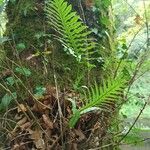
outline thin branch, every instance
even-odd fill
[[[136,123],[140,117],[147,104],[147,103],[146,101],[143,107],[139,113],[135,120],[125,135],[119,140],[118,144],[119,146],[119,142],[120,144],[122,140],[124,140],[133,128]],[[148,100],[150,98],[149,96]]]
[[[112,146],[114,147],[118,145],[123,145],[121,144],[120,144],[123,139],[128,135],[134,126],[136,122],[137,122],[141,115],[147,104],[147,103],[146,101],[143,107],[136,118],[132,125],[128,131],[119,141],[120,142],[115,143],[115,142],[110,143],[106,145],[103,145],[103,146],[92,149],[93,150],[97,150],[102,149],[107,147]],[[138,142],[142,142],[148,140],[149,140],[149,138],[145,139],[144,139]],[[150,99],[150,95],[149,98],[147,99]],[[132,144],[134,143],[129,143]],[[89,150],[91,150],[90,148]]]
[[[145,1],[143,0],[144,10],[145,22],[146,28],[147,32],[146,30],[147,34],[146,32],[147,36],[147,49],[149,46],[150,42],[149,31],[149,27],[147,14]]]
[[[122,57],[119,62],[114,74],[114,79],[117,75],[117,73],[123,61],[123,59],[127,52],[130,48],[135,39],[139,33],[142,29],[143,25],[135,34],[132,39],[130,43],[129,44],[129,45],[125,51]]]
[[[147,56],[147,53],[143,53],[145,54],[141,57],[141,59],[137,64],[135,68],[135,72],[134,70],[133,75],[129,82],[129,84],[126,95],[126,98],[128,94],[134,81],[135,81],[135,78],[137,75],[145,60]]]
[[[60,134],[61,140],[61,144],[64,145],[63,140],[64,142],[63,133],[63,115],[61,106],[59,97],[58,86],[57,78],[56,73],[54,61],[54,58],[55,54],[53,50],[52,55],[52,62],[53,74],[56,90],[56,96],[58,108],[59,120],[60,125],[60,129],[61,133],[60,132],[61,136]],[[54,46],[53,49],[54,51]]]
[[[140,15],[138,13],[130,3],[126,0],[123,0],[128,4],[126,5],[130,5],[128,6],[136,13],[134,14]]]

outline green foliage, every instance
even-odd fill
[[[149,82],[150,80],[149,72],[148,72],[143,75],[143,76],[138,79],[133,83],[131,89],[130,87],[130,91],[128,95],[128,100],[122,107],[120,111],[120,114],[127,117],[128,118],[132,118],[137,116],[137,113],[139,113],[141,108],[142,108],[144,104],[147,100],[149,96],[150,86]],[[148,105],[144,110],[141,116],[141,117],[145,118],[149,118],[150,116],[150,108]],[[140,71],[139,73],[141,74]]]
[[[16,46],[17,49],[19,53],[23,51],[26,47],[24,43],[18,43]]]
[[[142,141],[142,138],[140,136],[133,134],[128,134],[123,141],[123,142],[127,144],[132,144],[130,143],[135,144],[139,144],[139,141]],[[141,144],[141,143],[140,142],[140,144]]]
[[[37,98],[39,98],[43,96],[43,94],[47,93],[46,92],[46,88],[41,86],[37,86],[35,89],[35,94],[33,95]]]
[[[3,2],[3,0],[0,0],[0,6]]]
[[[77,76],[74,82],[73,83],[73,89],[76,91],[80,91],[82,83],[82,79],[84,78],[85,73],[81,72],[79,72],[78,71]]]
[[[122,142],[127,144],[138,145],[138,146],[144,144],[143,138],[142,137],[142,133],[143,135],[145,131],[146,133],[146,131],[139,129],[135,127],[133,127],[130,132],[126,135],[126,131],[124,131],[122,135],[119,137],[124,139],[123,140]]]
[[[126,82],[128,82],[123,78],[118,78],[115,80],[110,79],[106,82],[105,80],[102,86],[98,86],[96,82],[95,85],[96,86],[89,88],[87,94],[85,94],[85,99],[83,106],[77,110],[76,107],[72,107],[74,108],[74,113],[71,119],[70,120],[70,124],[69,122],[70,127],[74,127],[77,121],[80,118],[79,115],[77,114],[80,114],[81,115],[90,111],[97,110],[98,108],[107,110],[108,106],[114,102],[118,101],[121,97],[123,91],[126,86]],[[77,118],[78,117],[79,117],[78,119]]]
[[[13,86],[15,82],[15,79],[13,77],[10,77],[6,78],[6,83],[9,85]]]
[[[8,38],[6,37],[0,37],[0,44],[3,44],[4,42],[8,41]]]
[[[70,119],[69,124],[70,127],[73,128],[78,120],[79,120],[80,116],[80,113],[77,108],[75,100],[70,99],[68,100],[72,103],[72,107],[73,117]]]
[[[48,22],[53,29],[55,30],[59,33],[59,37],[56,38],[61,42],[64,47],[64,50],[68,53],[74,56],[79,62],[87,53],[87,52],[95,47],[95,43],[89,38],[87,37],[89,36],[91,32],[89,32],[86,25],[84,25],[80,19],[80,17],[76,14],[77,13],[72,11],[72,6],[68,4],[65,0],[48,0],[46,4],[46,10]]]
[[[0,14],[3,12],[9,0],[0,0]]]
[[[17,98],[17,95],[15,91],[14,94],[13,92],[10,96],[10,94],[6,94],[2,97],[0,105],[0,111],[6,109],[8,107],[12,100]]]
[[[31,70],[30,72],[29,68],[21,67],[17,67],[15,68],[15,72],[16,72],[27,77],[29,77],[31,74]]]

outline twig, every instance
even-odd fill
[[[62,111],[59,97],[58,86],[56,74],[54,62],[54,55],[55,55],[53,50],[52,55],[52,60],[53,74],[55,84],[56,90],[56,96],[58,108],[59,117],[60,121],[60,129],[61,133],[60,138],[61,136],[61,140],[62,146],[64,144],[63,141],[63,135],[62,137],[63,133],[63,120],[62,122],[63,115]],[[53,49],[54,51],[54,48]]]
[[[135,13],[135,14],[139,15],[132,5],[126,0],[123,0],[128,4],[126,5],[130,5],[129,6]]]
[[[135,78],[137,75],[139,71],[139,70],[143,64],[147,56],[146,54],[148,53],[145,53],[142,57],[141,59],[137,64],[135,68],[135,72],[134,70],[133,75],[129,82],[129,86],[127,90],[126,96],[126,98],[128,94],[132,85],[135,80]]]
[[[97,150],[101,149],[111,146],[123,145],[119,143],[130,133],[130,132],[134,126],[135,124],[138,120],[141,115],[147,104],[147,103],[146,101],[143,107],[136,118],[132,125],[128,131],[117,143],[113,142],[103,146],[92,149],[88,149],[91,150]],[[149,139],[150,139],[150,138],[146,138],[148,139],[144,139],[139,142],[141,142],[145,141]],[[150,97],[150,95],[149,97],[148,100]],[[131,142],[130,144],[132,144]]]
[[[141,115],[147,104],[147,103],[146,101],[143,107],[139,113],[135,120],[125,135],[119,140],[118,144],[118,146],[120,142],[121,144],[121,142],[125,137],[126,139],[126,137],[130,132],[134,126],[136,122],[137,122]],[[149,96],[148,100],[150,98]]]
[[[90,150],[98,150],[104,148],[106,148],[113,145],[113,146],[117,146],[118,144],[117,143],[113,144],[115,143],[110,143],[101,147],[99,147],[92,149],[87,149]],[[144,142],[145,141],[150,140],[150,138],[146,138],[141,140],[136,141],[136,143]],[[119,144],[121,145],[126,145],[135,144],[135,142],[129,142],[131,143],[123,144]]]
[[[120,67],[125,55],[126,55],[127,52],[130,48],[135,39],[139,33],[142,29],[142,26],[135,34],[132,39],[130,43],[129,44],[129,45],[125,51],[122,57],[119,62],[114,74],[114,79],[117,75],[117,73]]]
[[[80,12],[83,20],[83,21],[85,24],[86,26],[87,24],[84,11],[81,0],[79,0],[78,4],[79,3]],[[90,70],[88,65],[87,72],[87,84],[88,88],[89,86],[90,82],[89,84],[90,80]],[[86,55],[87,53],[87,60],[89,60],[89,54],[88,49]],[[87,43],[88,43],[88,42],[87,41]]]
[[[149,27],[147,14],[145,1],[143,0],[144,9],[145,23],[147,31],[146,30],[147,34],[147,48],[148,48],[150,43],[149,32]]]

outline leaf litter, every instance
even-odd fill
[[[20,103],[16,109],[11,112],[11,116],[16,123],[15,126],[10,124],[9,125],[13,130],[8,127],[4,127],[9,131],[6,137],[7,139],[7,143],[4,147],[13,150],[52,150],[63,150],[61,149],[70,150],[76,150],[85,149],[95,145],[93,142],[95,137],[93,136],[94,132],[98,132],[101,131],[101,135],[104,134],[102,129],[107,127],[103,122],[99,123],[100,114],[96,113],[97,112],[84,114],[80,119],[76,125],[75,128],[71,129],[69,127],[69,120],[72,113],[72,104],[68,99],[73,98],[71,99],[77,98],[77,107],[80,107],[81,103],[81,100],[78,93],[75,93],[71,91],[59,92],[59,101],[61,106],[62,114],[61,119],[58,110],[58,100],[56,97],[55,87],[49,86],[46,88],[46,92],[43,97],[41,97],[37,100],[31,97],[25,99],[23,103]]]

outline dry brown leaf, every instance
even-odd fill
[[[12,132],[13,135],[15,133],[17,128],[20,127],[27,122],[27,118],[25,117],[23,118],[17,122],[16,126],[15,127]]]
[[[134,19],[135,23],[139,25],[141,25],[142,21],[142,17],[141,19],[140,15],[136,15],[136,17]]]
[[[73,150],[78,150],[77,145],[77,143],[73,143],[72,146]]]
[[[32,108],[32,111],[38,112],[42,112],[46,110],[47,109],[49,109],[49,104],[45,104],[43,103],[45,101],[43,100],[42,99],[39,101],[37,101],[35,102]],[[42,100],[43,102],[42,102],[41,101]]]
[[[50,119],[47,115],[43,114],[42,116],[43,120],[47,126],[48,128],[53,129],[53,124],[50,120]]]
[[[45,148],[45,144],[43,139],[41,138],[35,141],[34,142],[36,146],[37,149],[41,149],[44,150]]]
[[[46,85],[46,92],[47,94],[51,94],[52,95],[56,93],[56,87],[55,87],[51,85]]]
[[[15,120],[21,120],[21,119],[23,116],[23,114],[20,114],[16,113],[16,115],[14,117]]]
[[[77,129],[79,130],[75,129],[74,128],[75,133],[79,138],[78,137],[79,141],[79,142],[85,139],[86,138],[84,134],[83,134],[81,130]]]
[[[37,102],[36,102],[33,107],[32,110],[36,112],[43,112],[44,109],[45,111],[46,107],[45,107],[41,104]]]
[[[89,8],[93,6],[94,6],[94,0],[85,0],[85,4],[87,8]]]
[[[5,78],[11,75],[12,74],[11,70],[8,69],[6,70],[2,72],[1,72],[0,76],[0,80]]]
[[[70,113],[71,115],[72,111],[68,105],[66,109],[69,115]]]
[[[12,150],[19,150],[19,144],[17,144],[13,145],[13,146]]]
[[[46,100],[45,101],[44,99],[43,104],[48,106],[50,103],[50,101]]]
[[[42,131],[38,128],[37,127],[34,131],[32,130],[31,134],[32,132],[31,136],[31,139],[36,140],[37,140],[42,137]]]
[[[38,128],[36,128],[36,130],[32,132],[31,136],[31,140],[32,138],[34,142],[37,149],[41,149],[44,150],[45,148],[45,143],[43,139],[42,138],[42,131]]]
[[[26,150],[27,149],[25,145],[25,143],[21,142],[22,143],[17,144],[19,143],[14,144],[12,150]]]
[[[28,128],[32,125],[31,124],[30,122],[27,122],[19,127],[23,130]]]
[[[27,118],[25,117],[23,118],[17,122],[17,125],[21,126],[21,124],[22,126],[25,122],[26,124]]]
[[[23,105],[25,104],[19,104],[18,108],[17,109],[18,113],[21,112],[26,112],[27,110],[27,108]]]

